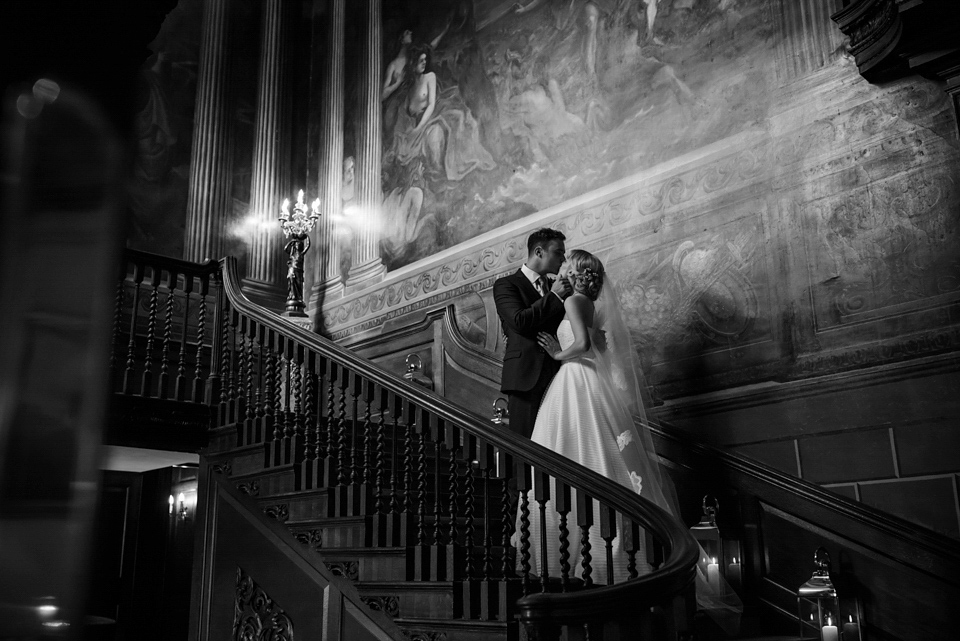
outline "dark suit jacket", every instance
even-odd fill
[[[520,270],[512,274],[496,280],[493,287],[495,305],[507,340],[504,358],[500,390],[505,393],[527,391],[533,388],[544,369],[557,370],[560,364],[547,356],[537,343],[537,336],[540,331],[555,334],[558,326],[564,316],[564,306],[559,297],[551,293],[544,297]]]

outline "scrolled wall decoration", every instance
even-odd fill
[[[299,531],[294,533],[295,538],[301,543],[315,550],[321,549],[323,545],[322,530],[315,528],[305,531]]]
[[[264,513],[269,517],[280,522],[285,522],[289,519],[288,505],[284,503],[272,505],[263,508]]]
[[[237,566],[235,592],[235,613],[233,627],[233,641],[294,641],[294,625],[291,619],[279,605],[241,568]]]
[[[361,599],[369,608],[375,611],[380,611],[392,618],[398,617],[400,613],[399,600],[397,596],[389,595],[384,595],[380,596],[362,596]]]
[[[355,581],[359,580],[359,566],[357,562],[353,561],[339,561],[337,562],[325,562],[326,567],[332,574]]]

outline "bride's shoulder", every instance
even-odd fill
[[[584,294],[576,292],[565,298],[564,305],[568,313],[572,311],[582,314],[587,313],[592,313],[594,306],[594,302]]]

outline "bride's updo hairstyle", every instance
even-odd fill
[[[597,300],[603,285],[604,277],[604,266],[598,258],[585,250],[575,249],[570,252],[568,258],[577,274],[573,277],[571,285],[576,292],[584,294],[593,301]]]

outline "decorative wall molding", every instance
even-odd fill
[[[407,314],[427,306],[423,299],[433,296],[432,304],[453,298],[453,290],[472,291],[519,267],[526,255],[526,238],[531,230],[544,226],[552,226],[565,232],[570,246],[581,245],[589,239],[614,235],[629,221],[632,232],[638,225],[653,231],[664,224],[662,216],[722,190],[745,186],[763,174],[764,158],[758,153],[767,134],[759,131],[748,131],[723,140],[529,217],[392,273],[379,285],[336,301],[323,312],[323,327],[334,340],[377,326],[395,316]]]
[[[232,637],[234,641],[262,640],[279,641],[294,641],[294,626],[292,621],[282,608],[241,568],[237,567],[236,578],[235,611]]]
[[[359,564],[355,561],[332,561],[328,562],[325,562],[325,564],[332,574],[355,581],[359,581]]]
[[[321,549],[323,544],[322,531],[316,527],[310,530],[298,531],[294,533],[295,538],[301,543],[315,550]]]
[[[400,615],[399,598],[394,595],[380,595],[378,596],[371,596],[361,597],[364,603],[373,610],[383,612],[394,619]]]
[[[263,508],[264,513],[269,517],[282,523],[288,521],[289,515],[288,504],[284,503],[270,505]]]

